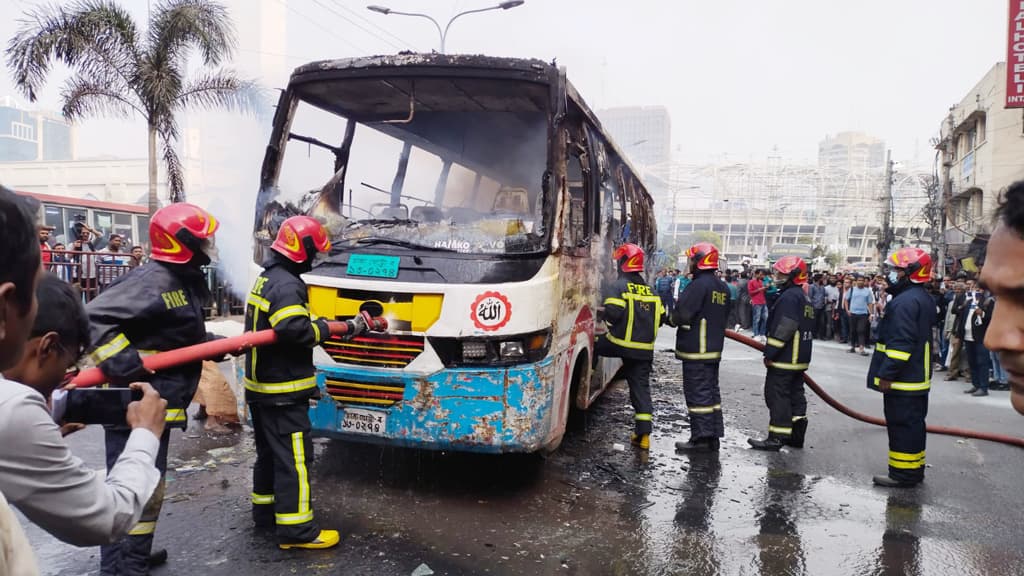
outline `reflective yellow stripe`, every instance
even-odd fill
[[[273,328],[275,326],[281,321],[287,318],[298,316],[309,316],[309,312],[307,308],[301,305],[291,305],[279,309],[270,316],[269,322]]]
[[[699,353],[707,353],[707,323],[706,319],[702,318],[700,323],[699,344]]]
[[[716,406],[687,406],[688,412],[695,414],[711,414],[716,410]],[[720,404],[717,408],[720,409]]]
[[[794,365],[798,365],[798,360],[800,348],[800,342],[801,334],[799,330],[793,335],[793,347],[791,363]]]
[[[931,377],[932,364],[930,350],[930,342],[926,341],[925,343],[923,359],[924,361],[924,368],[925,380],[930,383]]]
[[[786,427],[772,426],[770,425],[768,429],[770,433],[773,433],[783,435],[792,435],[792,427]]]
[[[262,383],[254,381],[248,378],[244,378],[244,387],[248,390],[259,393],[270,394],[281,394],[306,390],[316,387],[316,377],[310,377],[291,381],[274,383]]]
[[[635,421],[652,421],[652,414],[641,413],[637,413],[636,415],[635,413]]]
[[[774,362],[770,362],[771,367],[783,370],[787,370],[796,371],[805,370],[809,367],[809,363],[790,363]]]
[[[259,296],[253,294],[249,294],[247,298],[247,304],[251,305],[258,309],[264,312],[268,312],[270,307],[269,301]]]
[[[884,350],[884,352],[889,358],[900,361],[908,361],[912,355],[908,352],[890,349]]]
[[[924,467],[925,463],[923,461],[912,463],[904,462],[896,460],[889,459],[888,463],[891,467],[899,469],[918,469]]]
[[[785,343],[782,341],[771,337],[767,337],[766,342],[769,345],[774,347],[781,348],[785,346]]]
[[[136,536],[141,535],[149,535],[155,532],[156,521],[150,521],[148,522],[140,522],[135,525],[127,534]]]
[[[313,512],[311,511],[301,513],[285,514],[275,514],[275,520],[277,525],[296,525],[313,521]]]
[[[905,453],[893,451],[889,451],[888,455],[890,459],[894,459],[908,462],[922,460],[925,458],[925,450],[918,453]]]
[[[167,409],[166,413],[165,422],[182,422],[187,420],[187,418],[185,409]]]
[[[99,364],[127,348],[131,343],[123,333],[120,333],[111,340],[102,346],[98,347],[91,355],[91,358],[95,364]]]
[[[311,513],[309,501],[310,496],[309,491],[308,472],[306,466],[305,448],[302,432],[294,432],[291,437],[297,475],[298,489],[298,513]]]
[[[620,339],[609,333],[605,335],[609,341],[617,345],[627,348],[639,350],[654,350],[654,342],[648,343],[638,343]],[[629,329],[631,332],[631,325]],[[629,335],[627,332],[627,339]]]
[[[275,497],[273,493],[268,495],[262,494],[252,493],[251,496],[252,504],[257,505],[266,505],[275,503]]]
[[[676,350],[675,352],[678,358],[685,360],[704,360],[721,359],[721,352],[715,352],[693,353],[683,352]]]
[[[801,420],[805,420],[808,418],[805,416],[793,416],[792,419],[793,423],[794,422]]]
[[[316,343],[321,341],[321,334],[317,323],[311,316],[311,325],[314,332],[315,339]]]
[[[892,381],[891,386],[891,390],[902,391],[924,391],[930,389],[930,381],[912,383]],[[880,378],[875,377],[873,383],[875,387],[879,387]]]
[[[875,347],[875,351],[885,352],[887,349],[886,345],[882,343],[876,343]]]
[[[613,305],[618,306],[624,308],[626,307],[626,301],[620,298],[609,297],[604,300],[604,306]]]

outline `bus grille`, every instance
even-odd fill
[[[365,366],[393,368],[404,368],[424,350],[424,337],[420,336],[380,334],[366,334],[348,341],[332,338],[323,343],[323,347],[334,361],[343,364],[351,364]]]
[[[351,405],[365,405],[379,407],[390,407],[402,399],[404,392],[404,385],[378,384],[366,384],[354,382],[336,380],[328,378],[325,382],[328,394],[336,401]]]

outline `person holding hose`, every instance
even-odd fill
[[[622,372],[629,386],[631,403],[635,411],[635,424],[631,442],[642,450],[648,450],[653,426],[653,406],[650,390],[650,380],[656,335],[665,312],[660,298],[644,281],[642,274],[644,267],[644,251],[638,246],[627,242],[614,250],[612,257],[619,269],[618,279],[604,291],[603,317],[608,326],[608,333],[595,344],[595,357],[600,356],[621,358],[623,363]]]
[[[783,257],[773,265],[778,293],[769,310],[764,358],[767,371],[764,390],[766,403],[770,412],[769,435],[763,440],[749,438],[748,442],[755,450],[778,451],[785,445],[802,449],[807,429],[806,399],[803,387],[804,372],[808,369],[811,357],[815,325],[815,312],[802,288],[808,281],[807,265],[800,257],[791,255]]]
[[[166,551],[152,552],[153,537],[163,500],[170,428],[184,429],[187,424],[186,410],[197,389],[202,369],[201,361],[196,361],[154,374],[144,367],[140,353],[166,351],[219,338],[206,332],[204,308],[211,296],[202,267],[216,258],[214,235],[219,225],[213,215],[190,203],[175,203],[160,209],[153,216],[148,230],[152,249],[151,261],[116,279],[98,296],[87,305],[93,349],[91,357],[113,386],[126,386],[131,382],[148,381],[167,402],[166,429],[161,436],[157,463],[161,480],[137,524],[121,542],[101,548],[101,574],[125,576],[147,575],[151,565],[161,564],[167,560]],[[132,430],[126,426],[110,426],[105,429],[107,470],[113,467],[128,443]]]
[[[340,538],[336,530],[322,530],[315,521],[311,506],[308,464],[313,454],[310,435],[309,400],[319,395],[311,351],[331,336],[326,319],[312,317],[308,307],[308,290],[300,275],[310,271],[317,253],[330,251],[328,232],[320,222],[309,216],[293,216],[283,222],[271,247],[272,251],[247,299],[245,327],[253,332],[272,328],[277,336],[277,343],[261,348],[253,348],[246,352],[244,382],[255,436],[256,460],[253,471],[252,514],[257,528],[275,528],[279,548],[321,549],[335,546]],[[350,326],[345,338],[357,336],[368,329],[361,314],[345,322]]]
[[[681,451],[714,452],[720,449],[720,438],[725,436],[719,384],[719,370],[729,307],[729,287],[714,274],[719,268],[719,251],[712,243],[702,242],[691,247],[687,252],[694,278],[684,291],[673,310],[671,320],[677,329],[675,354],[682,362],[684,393],[689,415],[691,438],[685,442],[676,442],[675,447]]]
[[[874,485],[890,488],[912,487],[923,481],[925,466],[926,422],[932,365],[931,352],[931,330],[936,318],[935,305],[924,285],[931,281],[932,261],[928,253],[918,248],[903,247],[891,254],[887,260],[890,285],[887,291],[893,296],[879,325],[878,336],[867,377],[867,387],[883,393],[885,417],[889,438],[888,475],[873,477]]]

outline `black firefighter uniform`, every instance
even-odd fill
[[[931,336],[936,317],[934,302],[923,286],[907,282],[894,285],[889,290],[895,297],[885,306],[885,314],[879,325],[877,342],[868,372],[867,385],[870,389],[879,390],[879,380],[891,381],[891,390],[884,394],[884,409],[889,441],[889,477],[900,482],[917,483],[924,479],[926,434],[926,418],[931,375]]]
[[[807,425],[806,409],[807,405],[803,384],[803,377],[811,360],[815,317],[814,310],[800,285],[790,282],[769,308],[764,353],[767,369],[764,391],[766,404],[770,412],[769,435],[798,447],[802,447]]]
[[[675,355],[682,361],[684,393],[690,420],[692,440],[724,437],[724,431],[719,382],[719,369],[724,342],[729,305],[729,287],[716,276],[714,271],[700,270],[680,296],[672,313],[672,323],[677,326]]]
[[[653,408],[650,390],[650,377],[657,331],[665,311],[660,298],[637,271],[623,274],[607,289],[604,301],[604,318],[608,326],[608,333],[597,344],[596,356],[618,357],[623,359],[622,374],[629,386],[631,402],[635,412],[635,432],[638,436],[649,435],[652,430]]]
[[[186,428],[186,410],[196,391],[202,371],[201,362],[195,362],[151,374],[144,368],[140,355],[181,348],[218,338],[206,332],[203,306],[211,299],[206,279],[200,268],[151,261],[118,278],[87,305],[94,348],[91,358],[107,377],[111,385],[121,387],[136,381],[148,381],[167,402],[166,430],[162,436],[156,464],[163,476],[166,466],[170,428]],[[145,507],[139,522],[121,542],[101,547],[101,574],[148,574],[148,562],[156,524],[163,501],[165,481],[161,477],[161,482]],[[127,426],[110,426],[105,431],[107,469],[111,468],[123,450],[131,431]]]
[[[244,382],[255,435],[256,459],[253,472],[253,520],[260,527],[276,526],[276,533],[281,542],[310,542],[317,538],[320,531],[314,519],[310,501],[310,487],[308,465],[313,453],[310,435],[309,400],[319,395],[312,358],[312,349],[330,336],[326,320],[312,318],[309,311],[307,287],[290,265],[275,257],[257,280],[247,299],[245,326],[252,331],[273,329],[279,338],[275,344],[246,352]]]

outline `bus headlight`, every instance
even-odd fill
[[[468,338],[428,337],[430,344],[446,367],[474,366],[485,365],[495,366],[520,364],[530,362],[538,362],[546,357],[550,347],[551,333],[550,328],[524,334],[486,338]]]
[[[513,341],[506,341],[500,342],[499,349],[499,355],[502,360],[509,360],[522,358],[524,355],[524,349],[523,342],[518,340]]]

